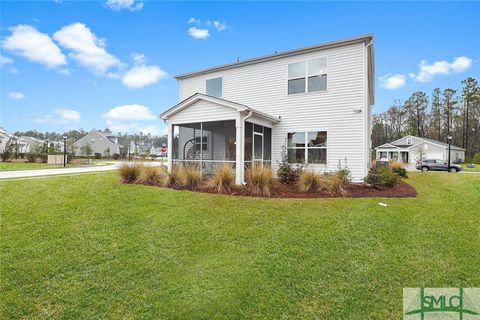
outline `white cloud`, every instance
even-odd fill
[[[206,29],[199,28],[195,27],[190,27],[188,30],[188,34],[192,37],[196,39],[205,39],[209,37],[210,35],[208,30]]]
[[[225,23],[221,23],[220,21],[214,21],[213,24],[214,26],[219,32],[225,30],[227,28]]]
[[[149,108],[145,106],[137,104],[133,104],[129,105],[124,105],[115,107],[111,109],[107,112],[101,115],[108,121],[135,121],[148,120],[152,120],[156,119],[155,115],[151,112]]]
[[[188,34],[192,37],[196,39],[205,39],[209,37],[210,33],[209,29],[216,29],[219,33],[227,28],[226,22],[221,22],[217,20],[211,21],[213,20],[200,21],[202,20],[192,17],[187,21],[189,25],[190,24],[194,24],[197,26],[193,26],[188,29]]]
[[[13,75],[18,75],[19,73],[18,69],[11,67],[10,69],[9,67],[9,72]]]
[[[77,111],[69,109],[64,108],[60,108],[55,110],[51,114],[46,114],[34,120],[37,122],[44,124],[56,124],[67,125],[81,121],[81,113]]]
[[[401,74],[393,74],[389,73],[389,74],[383,76],[379,78],[380,84],[381,87],[387,89],[394,90],[392,89],[397,89],[405,85],[406,77],[405,75]]]
[[[122,77],[122,82],[125,87],[136,89],[151,85],[157,82],[161,79],[167,76],[167,73],[161,69],[157,66],[152,65],[150,66],[146,65],[146,57],[142,54],[135,53],[131,55],[135,65],[125,73]]]
[[[434,79],[434,76],[442,74],[447,75],[451,73],[459,73],[464,71],[470,68],[472,64],[472,59],[464,56],[455,58],[452,62],[445,61],[445,60],[433,62],[432,64],[429,64],[427,60],[421,60],[419,67],[419,74],[410,73],[409,76],[414,79],[420,82],[428,82]]]
[[[137,132],[138,131],[142,132],[145,134],[150,134],[153,136],[162,136],[168,134],[168,132],[167,127],[161,128],[155,125],[151,125],[147,126],[138,128]]]
[[[140,131],[153,134],[159,131],[155,125],[143,125],[139,122],[153,120],[157,119],[147,106],[136,104],[125,105],[114,107],[102,115],[106,122],[106,125],[115,132],[138,132]]]
[[[13,59],[10,58],[2,55],[0,55],[0,65],[2,66],[6,65],[13,64]]]
[[[50,68],[54,68],[63,65],[67,64],[66,58],[57,45],[53,42],[49,36],[40,32],[30,25],[19,25],[8,29],[12,32],[11,36],[4,38],[3,43],[3,48],[6,50],[27,58],[28,60],[40,63]]]
[[[121,62],[114,56],[109,53],[105,50],[105,40],[96,37],[86,25],[82,23],[75,23],[64,27],[55,33],[53,37],[61,46],[70,50],[71,50],[70,56],[79,62],[80,64],[89,69],[98,75],[103,75],[109,69],[113,67],[122,67]]]
[[[193,17],[191,17],[187,22],[190,24],[194,23],[195,24],[199,24],[197,25],[201,24],[201,21],[200,20]]]
[[[140,10],[142,9],[144,5],[142,1],[130,0],[107,0],[105,4],[106,4],[106,6],[115,11],[118,11],[123,9],[127,9],[131,11],[135,11]]]
[[[21,100],[25,98],[25,95],[23,93],[19,92],[10,92],[9,94],[9,98],[15,100]]]

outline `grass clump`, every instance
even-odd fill
[[[172,166],[170,172],[167,172],[164,178],[163,182],[163,186],[165,187],[176,188],[181,186],[181,178],[180,171],[177,166]]]
[[[253,196],[270,196],[273,182],[273,172],[271,168],[266,166],[256,164],[249,168],[246,172],[245,176],[246,180],[246,187],[249,194]]]
[[[143,169],[141,165],[124,163],[120,166],[119,170],[122,182],[127,183],[132,183],[136,181],[139,177],[142,170]]]
[[[143,183],[149,185],[162,185],[163,182],[167,174],[166,171],[165,167],[161,166],[144,166],[141,171],[139,180]]]
[[[186,165],[188,166],[184,166],[181,172],[181,179],[183,186],[191,190],[196,189],[200,184],[202,180],[202,173],[198,167],[193,165]]]
[[[296,185],[298,191],[301,192],[314,192],[319,190],[322,184],[322,180],[321,182],[322,177],[318,174],[311,170],[306,170],[301,172],[298,178]]]
[[[219,193],[226,193],[230,192],[231,188],[234,183],[235,175],[234,171],[231,165],[226,164],[218,167],[215,172],[213,177],[209,180],[207,184],[210,189],[214,190]]]

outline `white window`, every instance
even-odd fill
[[[411,138],[407,138],[407,145],[411,145],[412,143],[412,139]]]
[[[327,90],[327,59],[323,57],[289,64],[288,67],[288,95],[293,94],[310,92],[323,91]]]
[[[218,77],[218,78],[207,79],[206,82],[206,95],[217,97],[222,97],[222,77]]]
[[[327,131],[316,131],[314,132],[292,132],[287,135],[287,141],[288,162],[293,163],[322,164],[326,164],[327,152]]]
[[[95,143],[95,138],[91,138],[91,143]]]

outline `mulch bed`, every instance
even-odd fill
[[[270,198],[335,198],[339,197],[356,198],[376,197],[399,198],[416,197],[417,193],[415,188],[402,180],[397,186],[393,187],[375,188],[366,186],[362,184],[350,184],[347,188],[345,196],[326,192],[324,191],[305,193],[298,192],[295,188],[294,184],[284,184],[277,182],[275,182],[271,191]],[[246,188],[238,186],[234,186],[230,192],[224,195],[239,196],[250,196]],[[198,188],[190,191],[217,194],[217,192],[203,185]],[[187,188],[174,188],[180,190],[188,190]]]

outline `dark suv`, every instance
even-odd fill
[[[457,172],[462,170],[462,166],[455,164],[450,164],[450,170],[448,167],[448,163],[443,160],[436,159],[434,160],[429,160],[417,161],[416,165],[416,169],[420,170],[424,172],[433,171],[444,171]]]

